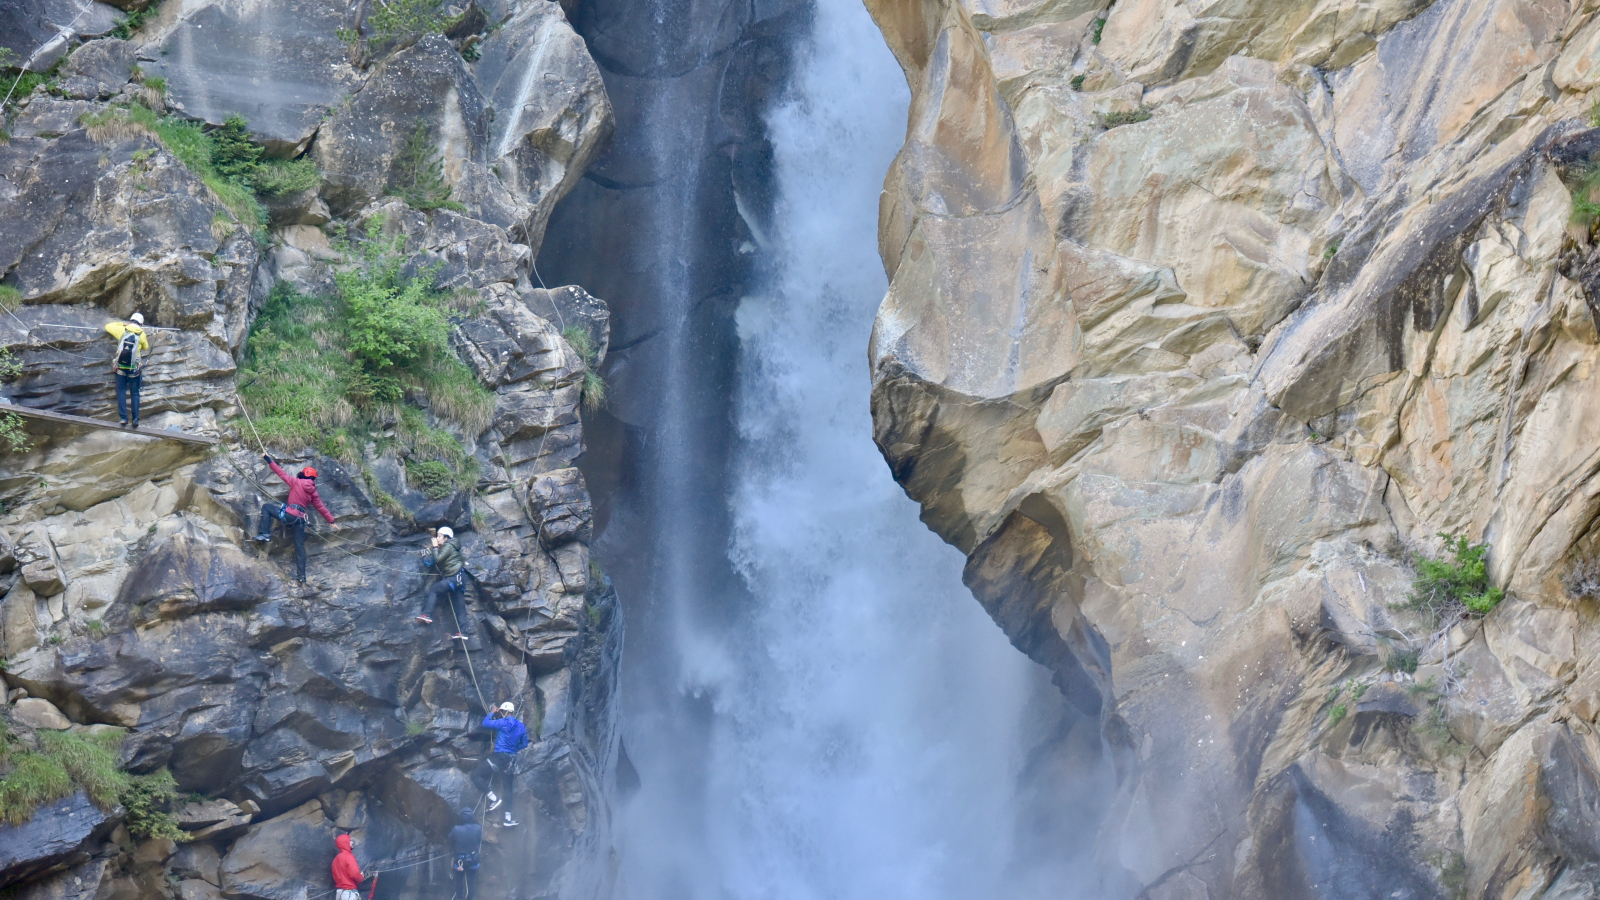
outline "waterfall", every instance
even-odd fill
[[[679,751],[704,753],[692,784],[659,782],[694,766],[664,763],[661,736],[633,738],[643,787],[622,815],[622,882],[630,900],[967,900],[997,896],[1012,856],[1018,779],[1032,731],[1028,703],[1051,690],[1041,671],[1014,649],[961,584],[962,555],[927,531],[872,443],[866,341],[886,284],[876,250],[877,202],[885,172],[904,135],[908,100],[903,76],[859,0],[818,0],[786,94],[767,113],[778,199],[765,238],[766,275],[738,307],[737,445],[733,458],[731,561],[748,593],[721,629],[678,629],[679,692],[700,699],[706,740]]]

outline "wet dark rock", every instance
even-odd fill
[[[40,875],[59,866],[78,864],[87,858],[87,852],[109,833],[114,823],[107,815],[92,804],[83,792],[41,806],[31,819],[19,826],[0,826],[0,887],[9,886]]]
[[[545,547],[551,548],[574,541],[588,541],[592,530],[592,511],[582,473],[576,468],[566,468],[534,477],[529,484],[529,499],[538,523],[538,534]]]

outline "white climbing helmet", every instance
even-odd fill
[[[509,701],[505,701],[499,706],[499,710],[508,714],[515,713],[515,705]]]
[[[446,539],[450,539],[455,536],[453,530],[447,526],[437,528],[437,534]]]
[[[135,323],[142,325],[144,322],[144,318],[141,313],[136,312],[131,315],[130,320]]]

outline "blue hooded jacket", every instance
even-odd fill
[[[513,754],[528,746],[529,742],[527,728],[518,720],[510,716],[498,719],[491,713],[482,720],[483,727],[496,731],[493,752]]]

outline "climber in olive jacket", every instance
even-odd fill
[[[422,624],[431,624],[433,611],[443,596],[448,596],[456,628],[453,639],[465,640],[475,629],[465,606],[465,579],[464,556],[451,528],[440,527],[430,542],[430,552],[423,560],[425,566],[433,566],[442,578],[430,590],[417,621]]]

